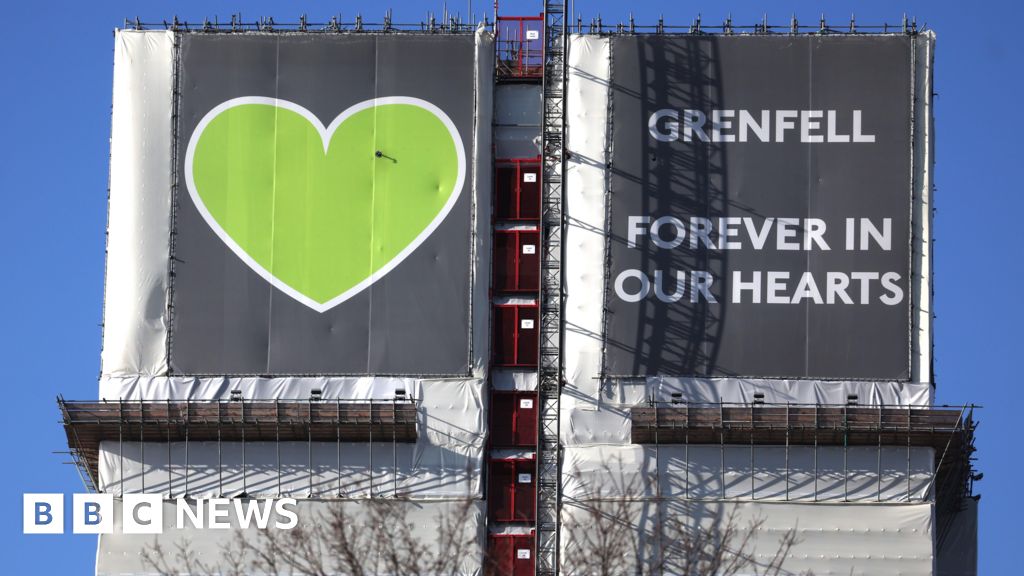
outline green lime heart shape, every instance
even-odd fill
[[[460,135],[449,117],[432,103],[409,97],[375,98],[348,108],[326,127],[311,112],[293,102],[263,97],[242,97],[221,103],[202,118],[188,144],[185,162],[186,184],[194,204],[215,233],[250,267],[278,289],[318,312],[326,311],[370,286],[409,256],[444,220],[462,191],[467,165]]]

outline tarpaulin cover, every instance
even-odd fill
[[[946,533],[939,536],[937,545],[936,560],[936,576],[975,576],[978,572],[977,568],[978,552],[978,511],[979,501],[969,497],[964,501],[962,509],[955,514]]]
[[[481,380],[429,380],[408,382],[407,393],[418,399],[418,440],[413,444],[393,443],[387,438],[371,443],[333,442],[247,442],[244,446],[237,442],[187,442],[162,443],[105,441],[100,445],[99,490],[116,494],[141,492],[178,495],[186,492],[191,496],[239,495],[268,496],[282,494],[299,498],[336,496],[339,492],[348,497],[383,496],[419,499],[482,497],[481,476],[485,428]],[[348,388],[343,398],[368,398],[380,388],[364,386],[361,391]]]
[[[165,374],[167,369],[167,308],[172,174],[170,168],[172,145],[172,102],[174,39],[173,32],[118,31],[115,36],[114,77],[110,163],[110,178],[102,367],[102,373],[112,375],[138,374],[147,375]]]
[[[598,498],[662,498],[703,500],[716,499],[835,502],[927,502],[934,467],[934,451],[931,447],[861,446],[845,448],[838,446],[790,446],[787,453],[785,446],[711,445],[673,445],[651,446],[627,445],[567,446],[563,468],[563,497],[583,501]]]
[[[183,375],[282,376],[323,375],[483,375],[487,357],[487,280],[489,276],[489,235],[476,232],[490,220],[492,36],[482,30],[475,35],[390,35],[368,34],[207,35],[162,33],[120,32],[117,39],[104,373],[105,377]]]
[[[122,534],[121,502],[115,498],[114,533],[100,535],[96,563],[97,576],[132,574],[163,574],[143,560],[142,552],[155,553],[154,545],[158,543],[163,554],[157,556],[173,574],[185,574],[190,567],[193,571],[201,565],[225,574],[288,575],[299,572],[281,565],[274,571],[267,562],[262,562],[250,554],[237,558],[224,552],[238,536],[259,547],[260,543],[257,527],[239,528],[234,512],[226,519],[232,523],[232,529],[197,529],[188,524],[181,530],[176,528],[176,505],[174,501],[165,501],[163,509],[164,531],[161,535]],[[344,515],[352,524],[374,531],[378,528],[369,524],[368,502],[359,500],[326,502],[319,500],[298,501],[295,511],[300,526],[308,530],[316,522],[322,523],[331,517],[331,507],[342,506]],[[459,560],[459,575],[471,576],[481,574],[485,533],[485,515],[483,502],[475,502],[462,526],[462,539],[468,543]],[[398,515],[415,527],[436,524],[439,516],[453,520],[462,517],[464,502],[396,502],[405,510]],[[322,565],[325,573],[337,573],[339,565],[329,542],[310,542],[310,547],[315,553],[304,556],[316,564]],[[417,531],[413,534],[432,555],[440,549],[436,532]],[[396,545],[408,535],[396,528],[394,536]],[[192,561],[190,566],[178,553],[186,550]],[[251,561],[255,561],[255,571],[249,567]],[[241,565],[231,565],[232,561],[238,561]],[[369,565],[370,559],[360,559]]]
[[[764,574],[765,566],[779,550],[781,537],[792,530],[797,541],[784,558],[781,575],[809,574],[821,576],[931,576],[933,572],[933,506],[929,504],[835,504],[683,501],[679,500],[588,504],[564,500],[562,510],[562,568],[565,574],[583,574],[588,573],[569,563],[568,559],[599,555],[611,544],[627,538],[623,555],[610,574],[635,574],[638,564],[647,567],[664,563],[666,574],[680,574],[681,544],[703,537],[715,543],[730,524],[737,533],[729,552],[752,560],[754,566],[747,566],[736,574]],[[598,520],[594,514],[613,509],[625,530],[612,529],[608,517]],[[606,539],[599,548],[589,544],[604,534]],[[752,527],[754,532],[744,548],[741,544]]]

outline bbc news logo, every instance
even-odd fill
[[[218,498],[189,500],[181,498],[174,500],[174,528],[220,529],[247,528],[290,530],[297,525],[296,500],[291,498],[271,499],[236,499]],[[165,501],[161,495],[143,494],[126,494],[121,498],[120,525],[122,534],[159,534],[165,530]],[[71,516],[73,534],[109,534],[115,531],[115,500],[113,494],[73,494]],[[23,533],[28,534],[64,534],[65,527],[64,493],[23,494]]]

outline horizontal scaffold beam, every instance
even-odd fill
[[[631,409],[632,442],[638,444],[694,444],[831,445],[900,445],[929,446],[943,451],[952,442],[954,449],[962,443],[961,433],[970,432],[974,426],[961,409],[838,406],[750,405],[737,406],[658,403],[654,405],[636,406]]]
[[[270,400],[160,401],[68,401],[59,398],[58,403],[69,445],[77,463],[83,467],[94,484],[97,478],[99,447],[103,441],[160,443],[202,441],[244,442],[384,442],[411,443],[417,441],[417,407],[414,399],[376,400]]]

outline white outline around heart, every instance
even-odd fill
[[[266,97],[248,96],[228,100],[213,108],[201,119],[189,140],[185,157],[185,167],[186,185],[193,202],[206,222],[222,241],[248,266],[273,286],[304,305],[318,312],[322,313],[338,305],[367,288],[401,263],[433,233],[449,213],[462,193],[466,170],[466,158],[461,136],[451,119],[439,108],[429,102],[417,98],[396,96],[376,98],[358,103],[345,110],[326,127],[315,115],[305,108],[290,101]],[[453,190],[446,203],[427,227],[411,242],[386,264],[359,283],[325,303],[319,303],[299,292],[272,274],[246,253],[230,236],[210,214],[197,191],[192,168],[195,148],[203,131],[214,118],[228,109],[245,104],[271,105],[295,112],[304,117],[320,134],[326,154],[335,131],[344,121],[357,112],[379,105],[392,104],[406,104],[419,107],[435,115],[447,128],[455,144],[458,166],[456,181]]]

